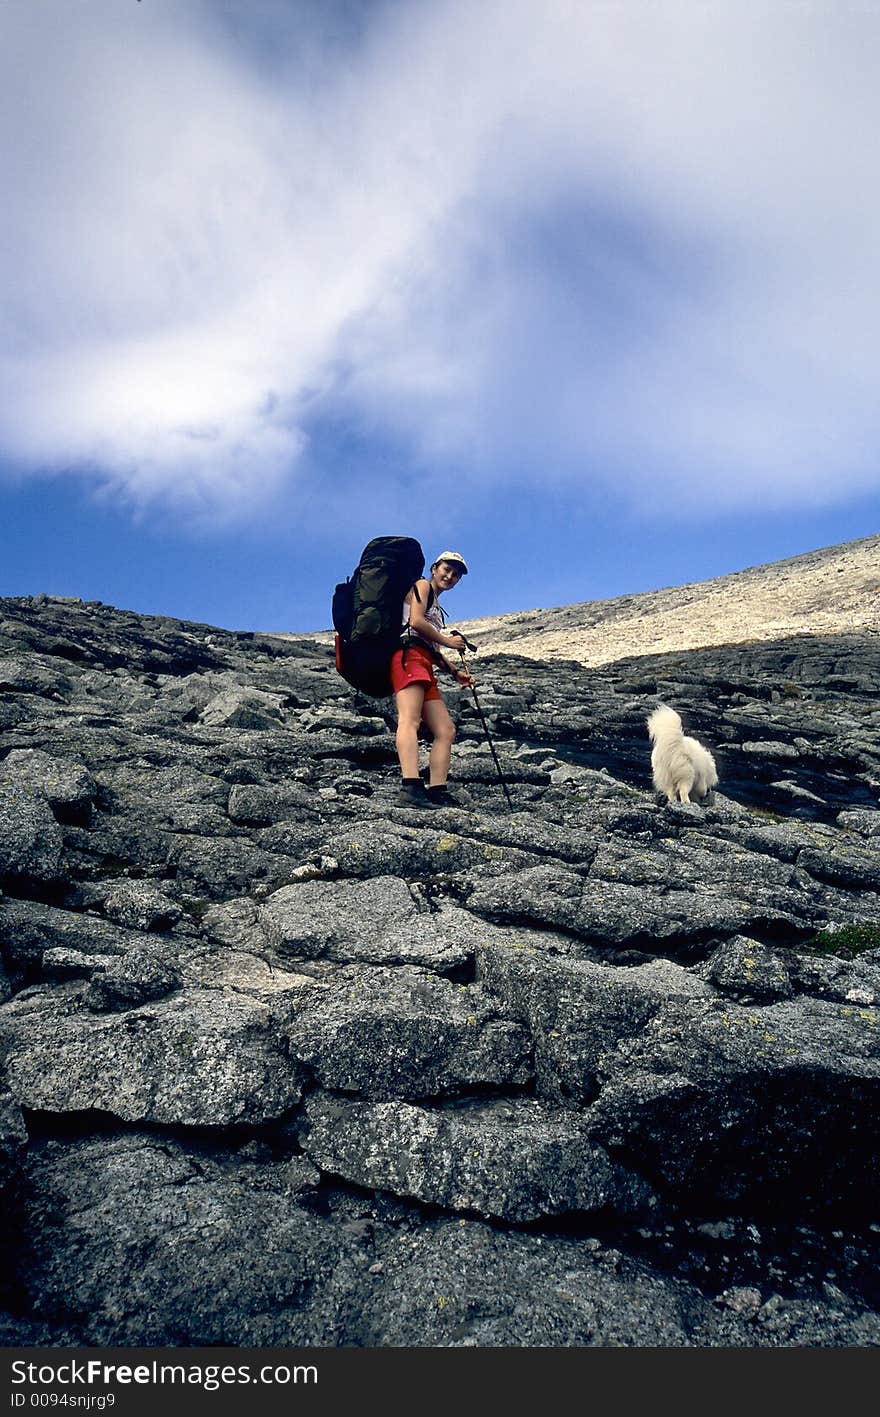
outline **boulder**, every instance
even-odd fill
[[[283,1010],[232,992],[226,996],[210,989],[194,990],[126,1011],[96,1015],[83,1006],[78,986],[69,984],[22,993],[0,1012],[0,1043],[5,1051],[8,1087],[16,1102],[30,1110],[54,1113],[105,1112],[129,1122],[218,1127],[242,1123],[258,1123],[282,1116],[299,1102],[305,1072],[290,1058],[283,1044]]]
[[[456,985],[425,970],[409,966],[343,966],[323,979],[323,987],[307,996],[287,1032],[292,1056],[313,1071],[323,1088],[373,1099],[403,1098],[413,1100],[460,1094],[482,1087],[492,1090],[525,1084],[532,1078],[527,1030],[499,1008],[479,987]]]
[[[64,822],[86,823],[90,820],[98,789],[95,779],[83,763],[58,758],[38,749],[12,749],[0,764],[0,781],[40,795],[46,799],[58,820]]]
[[[359,881],[305,880],[272,893],[259,908],[258,918],[268,943],[284,959],[324,958],[342,963],[423,964],[445,973],[463,964],[473,952],[474,921],[465,912],[452,908],[430,913],[421,912],[409,889],[399,878],[388,876]]]
[[[234,1152],[219,1162],[201,1148],[135,1131],[126,1135],[88,1139],[64,1145],[50,1139],[30,1154],[24,1220],[34,1238],[20,1266],[22,1288],[36,1313],[51,1314],[77,1346],[85,1337],[98,1346],[313,1346],[345,1341],[345,1296],[365,1268],[364,1247],[343,1226],[304,1210],[301,1200],[318,1178],[295,1160],[256,1164]],[[334,1281],[342,1292],[334,1302]]]
[[[208,701],[199,714],[200,721],[209,726],[250,730],[271,729],[283,720],[282,702],[280,696],[245,688],[231,688],[222,691]]]
[[[0,778],[0,882],[50,882],[57,879],[60,871],[63,846],[61,831],[45,796],[14,781]]]
[[[364,1188],[385,1190],[437,1206],[520,1223],[573,1211],[617,1211],[628,1213],[648,1205],[651,1193],[640,1180],[613,1164],[605,1150],[589,1140],[582,1120],[575,1114],[555,1111],[532,1099],[503,1099],[449,1109],[424,1107],[398,1101],[367,1103],[315,1094],[307,1103],[304,1148],[319,1168]]]

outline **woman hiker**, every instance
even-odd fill
[[[471,687],[474,682],[466,669],[452,667],[439,652],[439,646],[463,651],[467,642],[460,633],[444,631],[444,617],[438,602],[441,594],[453,588],[468,570],[465,559],[457,552],[443,550],[432,565],[430,579],[420,579],[404,599],[403,628],[410,631],[408,645],[394,653],[391,663],[391,677],[398,713],[396,744],[403,780],[396,799],[398,806],[460,806],[447,787],[451,750],[456,730],[436,682],[434,665],[437,661],[464,687]],[[433,738],[429,758],[429,784],[426,790],[419,773],[418,729],[423,721]]]

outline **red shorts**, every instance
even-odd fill
[[[425,649],[417,645],[412,645],[403,650],[396,651],[392,657],[390,669],[392,685],[395,693],[414,684],[425,685],[426,691],[424,698],[425,702],[442,699],[435,677],[433,663],[430,653]]]

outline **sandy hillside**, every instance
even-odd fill
[[[706,581],[599,601],[455,622],[477,641],[481,650],[513,653],[539,659],[575,659],[590,667],[630,656],[779,638],[799,633],[836,633],[868,628],[880,631],[880,534]]]

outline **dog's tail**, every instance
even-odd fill
[[[682,725],[681,718],[675,710],[666,705],[660,705],[647,717],[647,728],[650,739],[653,743],[662,734],[678,733],[682,732]]]

